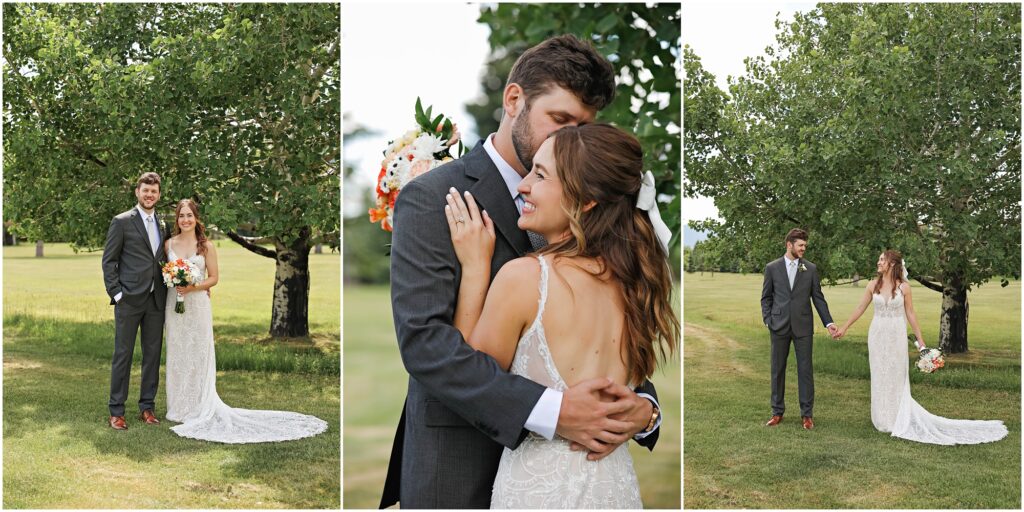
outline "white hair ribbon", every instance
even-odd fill
[[[642,182],[639,192],[636,206],[642,210],[647,211],[650,219],[655,231],[656,235],[667,255],[669,251],[668,247],[672,234],[669,228],[662,219],[657,205],[656,196],[655,180],[651,171],[647,171],[642,177]]]

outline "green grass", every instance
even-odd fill
[[[874,430],[870,417],[870,390],[866,340],[871,308],[841,341],[835,341],[818,325],[814,349],[816,429],[809,432],[799,428],[795,359],[791,352],[786,383],[787,417],[779,427],[762,427],[770,415],[769,338],[760,318],[761,275],[687,274],[685,280],[684,418],[685,508],[1021,508],[1020,281],[1014,281],[1006,289],[990,283],[970,293],[969,354],[947,356],[947,367],[932,375],[911,371],[912,392],[916,400],[933,414],[953,418],[1002,420],[1009,427],[1009,437],[993,444],[945,447],[900,440]],[[915,286],[914,302],[928,346],[936,346],[941,296],[937,293]],[[824,288],[835,322],[843,323],[862,296],[863,287],[843,286]]]
[[[47,244],[45,259],[35,259],[33,246],[5,247],[3,254],[4,277],[3,402],[4,469],[3,504],[5,508],[333,508],[340,506],[339,456],[340,432],[339,351],[340,268],[337,254],[311,255],[310,339],[281,342],[268,337],[274,262],[225,241],[218,243],[222,277],[212,293],[218,367],[217,393],[232,407],[297,411],[315,415],[329,422],[328,432],[313,438],[283,443],[227,445],[180,438],[170,431],[171,421],[147,427],[129,414],[129,431],[117,433],[106,426],[110,365],[113,343],[113,312],[103,286],[99,252],[74,254],[66,245]],[[127,409],[135,412],[139,383],[141,350],[137,346]],[[162,419],[166,405],[162,381],[155,410]]]
[[[344,491],[346,508],[374,508],[378,505],[385,478],[391,448],[406,393],[408,376],[403,367],[394,333],[388,288],[345,285],[344,297],[345,353],[344,389],[345,403],[344,464]],[[678,509],[680,505],[680,368],[677,360],[658,371],[654,379],[666,418],[657,447],[652,453],[631,442],[631,450],[638,475],[644,504],[646,508]]]

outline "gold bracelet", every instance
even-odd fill
[[[651,432],[654,428],[657,421],[660,416],[660,412],[659,408],[652,403],[652,415],[650,420],[643,432],[647,433]]]

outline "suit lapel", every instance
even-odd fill
[[[793,283],[793,291],[795,291],[798,285],[801,281],[801,274],[803,273],[800,269],[804,264],[802,258],[797,260],[797,266]]]
[[[494,222],[496,230],[521,255],[529,252],[532,248],[526,233],[518,228],[517,222],[519,214],[514,201],[509,194],[507,186],[500,173],[484,149],[482,140],[471,152],[464,156],[467,176],[477,181],[468,189],[482,208],[485,209]]]
[[[156,255],[150,245],[148,233],[145,226],[145,222],[139,212],[138,208],[134,208],[132,211],[133,218],[132,222],[142,235],[145,244],[153,258],[156,259]]]

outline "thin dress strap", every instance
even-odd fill
[[[538,303],[538,309],[534,324],[540,324],[546,303],[548,288],[548,280],[549,270],[547,262],[542,255],[536,255],[540,265],[540,278],[538,287],[540,295]]]

